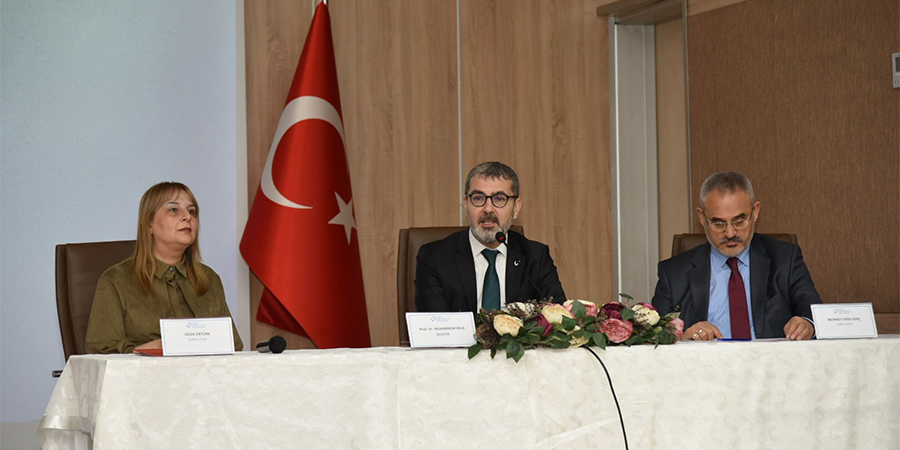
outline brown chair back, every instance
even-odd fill
[[[706,235],[702,233],[697,234],[677,234],[673,236],[672,256],[685,252],[708,242]],[[797,237],[793,234],[766,234],[767,236],[797,245]]]
[[[134,252],[135,241],[120,241],[66,244],[56,245],[56,284],[58,316],[61,336],[66,360],[72,355],[84,354],[86,330],[97,283],[101,275],[110,267],[128,258]]]
[[[467,226],[452,226],[450,227],[417,227],[400,229],[399,236],[398,261],[397,271],[398,313],[399,339],[402,346],[408,344],[409,340],[405,316],[406,312],[416,312],[415,295],[416,257],[422,245],[442,239],[455,232],[466,230]],[[510,229],[520,234],[524,234],[522,226],[514,225]]]

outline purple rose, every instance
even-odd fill
[[[610,318],[603,322],[600,327],[600,330],[607,335],[610,341],[614,343],[620,343],[625,341],[632,336],[633,326],[631,322]]]
[[[542,339],[546,337],[553,331],[553,325],[542,315],[538,315],[536,318],[537,322],[537,326],[544,327],[544,331],[542,335]]]
[[[620,311],[623,309],[623,305],[618,302],[608,302],[601,307],[601,313],[612,319],[617,319],[621,320],[622,318]]]

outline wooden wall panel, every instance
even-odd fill
[[[657,128],[658,168],[659,230],[659,260],[665,260],[671,256],[672,241],[675,234],[689,233],[691,225],[691,206],[689,179],[689,158],[687,137],[685,60],[684,43],[684,21],[680,18],[655,26]]]
[[[443,226],[459,224],[458,113],[456,31],[456,3],[443,1],[416,2],[402,1],[341,0],[328,3],[331,12],[347,142],[347,152],[353,186],[371,333],[373,346],[399,344],[397,316],[396,270],[399,229],[412,226]]]
[[[462,0],[460,9],[463,166],[465,172],[480,162],[497,160],[507,163],[517,171],[520,179],[523,208],[518,221],[529,237],[549,244],[568,297],[607,301],[612,299],[610,208],[608,36],[607,21],[595,15],[600,1],[534,2]]]
[[[883,331],[900,332],[896,313],[900,312],[900,143],[900,95],[891,86],[889,57],[900,41],[900,3],[895,0],[751,0],[689,17],[689,48],[692,179],[694,193],[707,175],[720,170],[739,170],[750,176],[763,207],[758,232],[796,232],[816,284],[826,302],[873,302],[877,312],[888,314],[879,324]],[[695,231],[701,229],[695,218]]]
[[[747,0],[688,0],[688,15],[694,15],[710,11],[716,9],[728,6],[745,1]]]
[[[460,201],[462,190],[460,175],[482,160],[497,159],[510,163],[520,174],[526,203],[521,222],[529,236],[551,245],[569,295],[606,301],[612,297],[611,242],[609,219],[609,159],[608,46],[606,20],[594,15],[600,0],[568,2],[462,1],[462,70],[457,63],[457,3],[452,1],[342,0],[329,3],[332,23],[344,121],[373,345],[397,345],[396,290],[396,257],[398,229],[408,226],[460,225]],[[246,1],[249,181],[251,203],[309,24],[311,11],[309,2]],[[252,342],[283,332],[253,321]],[[253,279],[251,313],[255,316],[262,287]],[[308,340],[288,335],[290,348],[312,347]],[[459,123],[460,94],[464,123]]]
[[[311,2],[244,1],[247,126],[248,185],[249,203],[251,207],[254,200],[268,153],[302,49],[311,20]],[[251,271],[250,278],[250,296],[251,330],[250,343],[244,335],[246,348],[253,348],[255,344],[277,334],[286,338],[290,348],[313,348],[310,340],[259,322],[255,321],[263,286]]]

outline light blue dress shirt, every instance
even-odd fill
[[[728,257],[721,254],[713,247],[710,253],[711,274],[709,292],[708,321],[720,330],[724,338],[732,338],[728,289],[728,284],[731,274],[731,269],[727,264]],[[743,252],[738,255],[738,269],[743,280],[752,339],[756,339],[752,313],[750,287],[750,262],[749,245]]]

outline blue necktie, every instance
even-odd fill
[[[488,311],[500,309],[500,285],[499,278],[496,271],[496,259],[500,251],[486,249],[481,252],[488,261],[488,266],[484,281],[482,295],[482,307]]]

